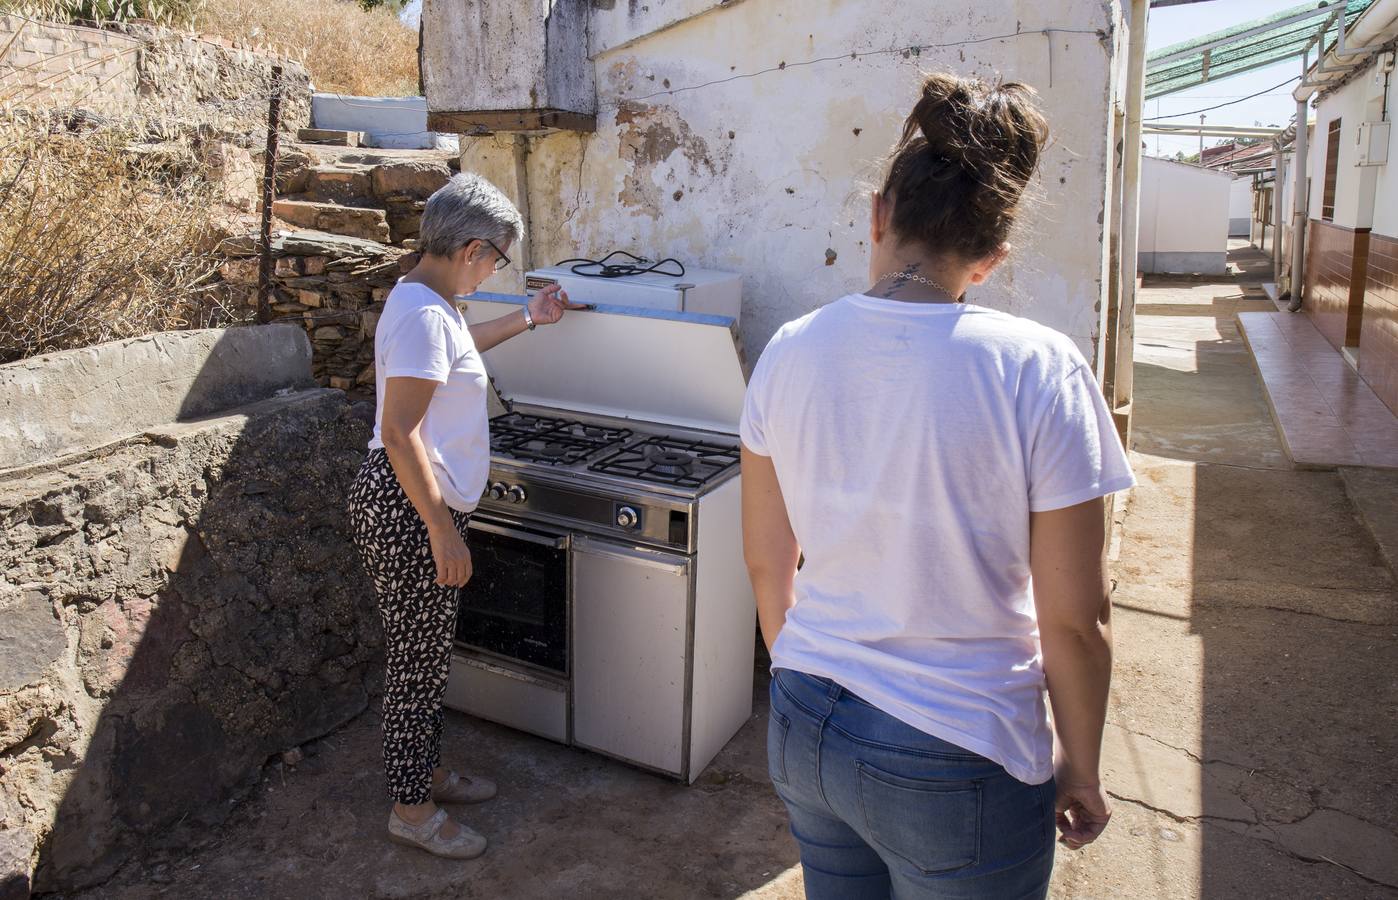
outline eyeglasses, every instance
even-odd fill
[[[509,266],[511,262],[510,258],[491,241],[489,239],[481,238],[482,241],[487,244],[497,253],[498,257],[494,264],[494,271],[498,272]]]

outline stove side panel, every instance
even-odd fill
[[[741,519],[741,478],[733,478],[700,499],[698,512],[697,570],[693,652],[690,781],[695,779],[752,715],[756,624],[755,602],[743,558]]]

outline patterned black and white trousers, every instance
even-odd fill
[[[365,458],[348,496],[352,535],[365,569],[373,581],[385,632],[385,678],[382,719],[384,763],[389,790],[395,802],[419,805],[430,800],[433,769],[440,764],[443,701],[448,677],[458,603],[458,588],[438,586],[427,526],[405,494],[383,449],[372,449]],[[463,539],[467,535],[468,513],[451,512]]]

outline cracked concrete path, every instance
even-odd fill
[[[1114,821],[1100,841],[1081,853],[1059,852],[1054,897],[1249,898],[1398,898],[1398,679],[1398,590],[1373,532],[1383,527],[1347,494],[1398,496],[1398,473],[1370,470],[1342,473],[1292,470],[1277,440],[1251,359],[1235,327],[1237,311],[1274,308],[1245,284],[1168,284],[1145,289],[1138,306],[1135,463],[1141,484],[1126,510],[1114,562],[1116,669],[1104,754],[1105,781],[1117,803]]]

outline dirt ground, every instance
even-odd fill
[[[1116,664],[1105,756],[1105,778],[1117,807],[1104,838],[1082,852],[1060,851],[1051,895],[1056,898],[1398,898],[1398,591],[1384,553],[1398,547],[1398,471],[1295,471],[1275,435],[1255,370],[1234,324],[1237,310],[1273,308],[1243,277],[1208,284],[1173,281],[1147,287],[1138,307],[1134,460],[1141,484],[1127,505],[1114,551]],[[465,819],[491,839],[491,851],[479,861],[454,864],[389,844],[382,838],[387,809],[373,713],[308,748],[298,766],[270,765],[252,794],[217,831],[176,830],[164,848],[82,898],[614,898],[793,898],[801,896],[799,866],[765,767],[766,676],[758,672],[754,717],[693,787],[681,786],[607,760],[449,713],[444,742],[449,762],[497,777],[501,797],[468,812]],[[1235,256],[1247,271],[1259,269],[1257,258],[1240,249]]]

